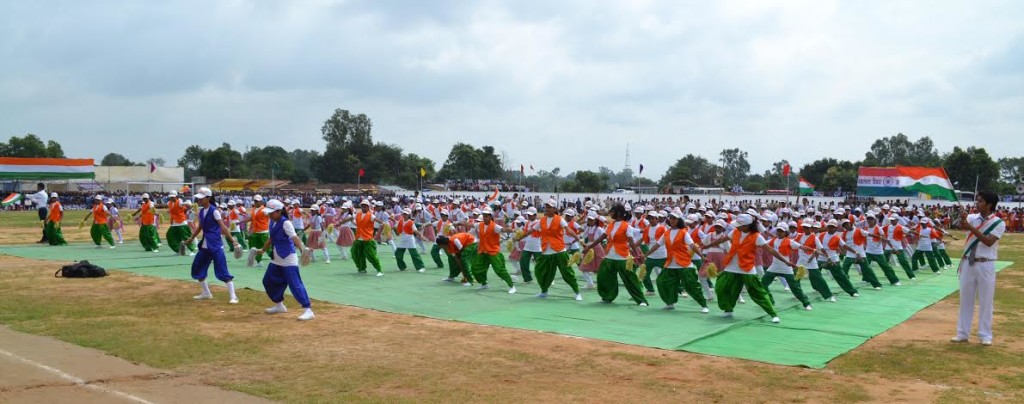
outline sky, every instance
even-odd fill
[[[643,163],[645,177],[657,179],[678,159],[691,152],[715,161],[722,149],[737,147],[748,152],[753,172],[762,172],[783,158],[797,167],[823,157],[860,161],[874,140],[901,132],[912,139],[930,135],[941,153],[958,146],[983,146],[995,157],[1024,156],[1024,1],[522,1],[391,0],[377,1],[30,1],[0,0],[0,139],[31,133],[60,142],[69,157],[99,158],[114,151],[135,160],[159,157],[174,163],[191,143],[213,148],[226,141],[237,149],[264,145],[323,150],[320,127],[337,107],[371,117],[375,139],[433,159],[439,170],[454,142],[493,146],[507,156],[509,165],[567,172],[605,166],[617,171],[625,166],[627,143],[633,170]]]

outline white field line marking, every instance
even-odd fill
[[[57,369],[17,355],[0,348],[0,353],[11,358],[47,371],[59,377],[76,385],[95,390],[101,392],[117,396],[142,404],[155,404],[142,398],[127,393],[93,384],[88,383],[87,381],[74,376]]]

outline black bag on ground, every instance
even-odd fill
[[[105,269],[89,263],[88,261],[84,260],[73,264],[64,266],[55,273],[55,277],[74,278],[94,278],[107,276]]]

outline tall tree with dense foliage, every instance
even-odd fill
[[[725,149],[720,153],[719,161],[722,168],[722,178],[723,186],[728,187],[743,183],[748,175],[750,170],[750,165],[748,161],[748,153],[737,148]]]
[[[893,166],[912,166],[935,167],[940,165],[942,160],[930,137],[924,136],[913,142],[904,134],[899,133],[893,136],[876,140],[865,155],[863,163],[866,166],[888,167]]]
[[[51,140],[44,143],[38,136],[30,133],[23,137],[13,136],[6,142],[0,142],[0,157],[44,158],[65,158],[65,155],[60,144],[55,141]]]
[[[997,190],[1000,171],[1000,165],[992,159],[984,148],[977,148],[972,146],[965,149],[954,147],[953,151],[946,156],[943,165],[956,189],[973,192],[976,182],[979,190]]]

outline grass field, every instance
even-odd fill
[[[0,274],[0,322],[16,330],[54,337],[159,368],[197,375],[208,383],[272,399],[292,402],[375,401],[443,402],[492,401],[685,402],[689,401],[734,402],[794,401],[799,402],[931,401],[948,402],[1024,402],[1024,300],[1020,299],[1024,284],[1024,236],[1008,234],[1002,242],[1000,258],[1019,263],[999,273],[996,301],[995,346],[948,343],[956,323],[956,294],[917,314],[910,320],[831,362],[825,370],[810,370],[531,332],[406,316],[317,302],[317,320],[300,324],[292,318],[260,314],[266,302],[262,291],[241,290],[243,316],[225,313],[216,302],[183,302],[194,290],[194,284],[116,272],[103,280],[53,281],[53,264],[12,257],[0,257],[5,269]],[[39,239],[34,212],[0,213],[0,244],[26,243]],[[71,242],[88,240],[87,229],[76,229],[83,212],[70,212],[65,223],[65,235]]]

